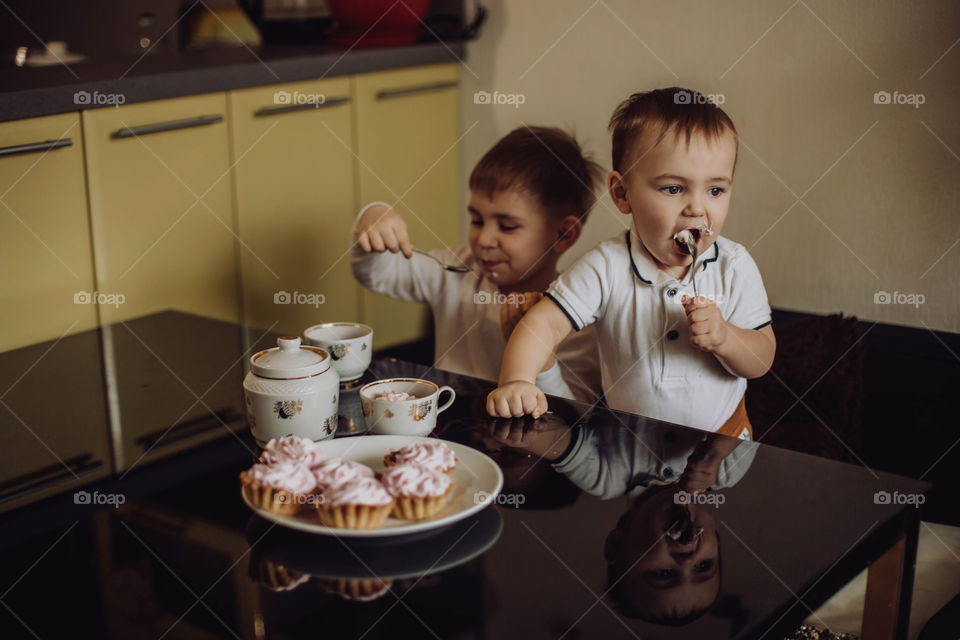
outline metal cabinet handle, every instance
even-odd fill
[[[337,97],[324,100],[322,103],[309,103],[286,105],[271,107],[263,107],[254,112],[254,117],[264,117],[278,115],[295,112],[321,109],[336,106],[350,102],[350,98],[346,97]]]
[[[0,484],[0,503],[14,499],[29,493],[36,492],[49,486],[67,481],[75,480],[74,475],[81,476],[101,467],[104,461],[98,459],[93,459],[93,453],[86,453],[63,461],[69,469],[58,463],[21,475]]]
[[[66,139],[50,140],[40,142],[18,145],[9,146],[0,148],[0,157],[5,156],[42,151],[47,151],[64,147],[72,146],[72,138],[64,138]]]
[[[132,137],[175,130],[209,125],[221,122],[224,120],[223,115],[211,115],[181,120],[130,127],[124,127],[114,132],[111,137],[115,139]]]
[[[444,89],[453,88],[458,86],[458,82],[454,81],[449,81],[396,89],[381,90],[376,93],[376,99],[381,100],[428,92],[438,91]]]
[[[244,416],[232,408],[215,410],[212,415],[208,415],[184,422],[170,428],[163,428],[137,437],[135,441],[144,451],[155,450],[178,443],[183,440],[198,436],[223,427],[224,424],[229,425],[242,422]]]

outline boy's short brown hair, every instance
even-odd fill
[[[703,94],[692,90],[674,87],[635,93],[619,104],[612,116],[609,125],[612,136],[612,155],[613,169],[623,175],[629,168],[626,163],[631,151],[642,139],[653,140],[651,148],[657,144],[672,130],[684,135],[688,144],[693,133],[703,134],[708,140],[718,139],[727,129],[736,137],[737,133],[733,122],[723,110]]]
[[[595,190],[604,173],[602,167],[585,155],[574,137],[559,128],[533,126],[517,128],[498,141],[480,160],[471,172],[468,188],[487,194],[491,199],[496,193],[516,188],[532,195],[550,218],[559,221],[571,214],[584,222],[596,201]]]

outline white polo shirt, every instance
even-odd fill
[[[686,314],[680,301],[684,294],[693,296],[690,274],[696,269],[697,291],[717,303],[725,320],[740,328],[759,329],[771,323],[770,307],[758,268],[744,247],[721,236],[692,266],[683,282],[660,270],[632,228],[592,249],[556,280],[546,294],[564,311],[576,331],[595,323],[599,345],[602,385],[609,407],[709,431],[717,431],[732,414],[744,394],[747,380],[730,373],[719,358],[692,346]]]

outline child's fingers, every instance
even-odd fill
[[[490,416],[501,417],[507,418],[512,417],[509,407],[503,393],[498,388],[489,394],[487,400],[487,411]]]
[[[508,401],[510,413],[514,417],[520,417],[524,415],[524,400],[522,395],[514,394]]]
[[[522,410],[523,414],[529,414],[539,418],[539,414],[537,411],[540,407],[539,397],[541,393],[533,392],[534,393],[525,394],[522,405]]]
[[[367,232],[364,231],[358,234],[357,242],[358,244],[364,252],[371,252],[372,248]]]
[[[382,252],[386,250],[385,244],[380,230],[378,229],[372,228],[367,232],[372,250],[376,252]]]
[[[405,232],[401,234],[398,234],[398,238],[400,250],[407,259],[411,258],[413,254],[413,246]]]
[[[700,307],[687,312],[688,320],[692,322],[703,322],[709,320],[712,316],[712,312],[708,309]]]
[[[386,249],[394,253],[398,252],[400,249],[399,242],[394,230],[389,227],[387,227],[381,230],[381,233]]]

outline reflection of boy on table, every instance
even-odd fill
[[[623,496],[631,497],[631,504],[606,539],[604,553],[608,568],[608,591],[622,614],[661,624],[684,625],[698,618],[708,611],[719,594],[720,575],[719,535],[711,506],[691,497],[711,490],[734,485],[747,472],[758,447],[752,442],[689,430],[669,430],[654,429],[638,434],[622,428],[544,428],[523,420],[495,420],[491,435],[506,444],[542,456],[584,491],[605,499]]]

